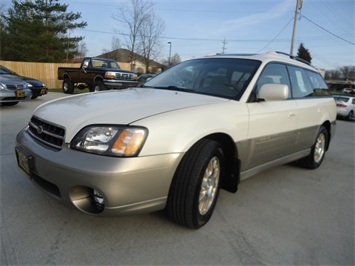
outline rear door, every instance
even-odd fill
[[[320,126],[324,121],[329,120],[331,121],[335,108],[335,103],[328,89],[326,84],[320,74],[309,70],[294,66],[288,66],[288,68],[290,75],[293,99],[294,97],[298,108],[297,125],[298,131],[296,141],[296,149],[297,151],[309,148],[313,145]]]

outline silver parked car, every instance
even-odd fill
[[[30,100],[32,95],[32,93],[27,82],[15,77],[5,76],[7,77],[3,76],[0,75],[0,104],[3,105],[16,105],[19,101],[26,100]]]
[[[355,116],[355,97],[345,96],[334,96],[335,100],[336,100],[337,110],[337,115],[344,118],[348,120],[353,120]]]
[[[84,213],[95,215],[122,215],[130,213],[140,213],[165,209],[173,221],[190,228],[199,228],[208,222],[216,204],[220,188],[236,193],[240,181],[270,167],[298,160],[305,168],[314,169],[321,165],[334,133],[336,124],[336,105],[322,77],[316,69],[291,57],[272,52],[262,55],[218,55],[185,61],[169,69],[145,83],[143,88],[131,88],[126,90],[97,92],[60,99],[41,106],[35,110],[27,126],[16,137],[16,154],[19,165],[35,184],[57,199],[68,203]]]
[[[48,93],[48,89],[43,82],[40,81],[32,78],[21,76],[9,69],[1,65],[0,66],[0,76],[5,77],[13,77],[21,79],[28,83],[28,86],[31,91],[32,91],[32,95],[31,99],[35,99],[40,96],[44,95]]]

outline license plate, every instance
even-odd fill
[[[33,157],[29,154],[21,149],[17,147],[15,148],[17,160],[18,165],[26,174],[30,176],[30,174],[32,167]]]
[[[25,92],[21,90],[17,90],[19,91],[15,91],[16,97],[19,98],[24,98],[25,96]]]
[[[42,89],[40,92],[41,96],[42,95],[47,93],[45,89]]]

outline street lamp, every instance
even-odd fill
[[[172,43],[170,42],[168,42],[169,48],[169,56],[168,63],[168,67],[170,67],[171,61],[171,49]]]

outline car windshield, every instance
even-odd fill
[[[153,79],[145,83],[144,87],[150,87],[158,89],[176,90],[216,96],[231,99],[239,100],[259,66],[262,62],[255,60],[224,58],[205,58],[203,59],[198,59],[185,61],[173,67],[162,73]]]
[[[7,68],[2,66],[0,66],[0,74],[10,74],[14,75],[15,73]]]
[[[116,69],[120,69],[120,68],[117,62],[115,61],[100,59],[93,59],[92,62],[93,67],[96,68],[105,68]]]

